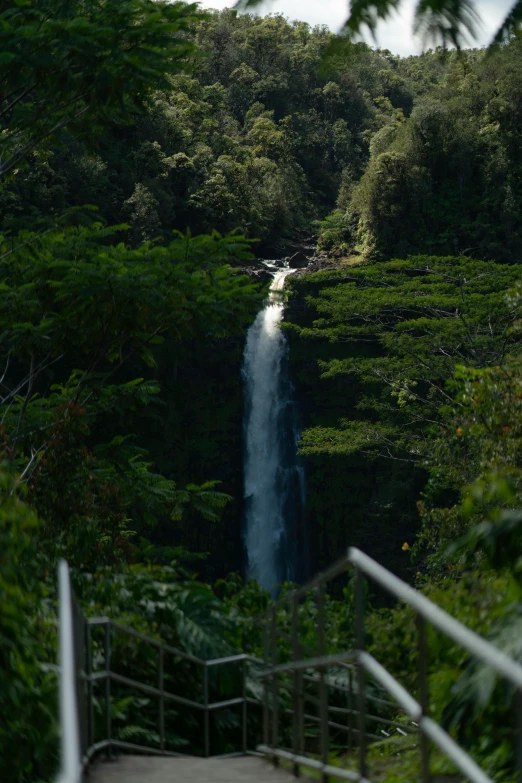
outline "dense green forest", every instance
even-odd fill
[[[137,0],[96,3],[27,0],[0,7],[0,634],[0,763],[8,783],[51,780],[57,763],[56,648],[56,561],[67,557],[81,604],[89,615],[107,614],[203,658],[242,649],[261,653],[251,620],[270,600],[257,585],[244,582],[241,365],[245,334],[267,292],[257,258],[280,258],[302,248],[314,259],[289,279],[284,328],[290,347],[290,366],[303,425],[300,447],[307,473],[307,511],[312,569],[324,568],[350,545],[359,546],[520,659],[521,342],[522,44],[512,36],[494,51],[431,49],[420,56],[402,58],[277,15],[258,17],[227,11],[201,14],[195,5]],[[429,666],[437,713],[498,779],[512,779],[513,697],[449,646],[437,645]],[[387,642],[391,667],[407,682],[413,682],[412,615],[402,608],[382,608],[371,596],[369,647]],[[130,723],[134,738],[154,742],[155,730],[150,705],[123,695],[114,712],[115,731]],[[169,714],[169,749],[201,748],[200,730],[173,710]],[[329,601],[332,652],[352,641],[338,596]],[[123,644],[113,653],[126,672],[135,666],[150,677],[155,663]],[[218,747],[226,752],[235,717],[227,710],[215,725]],[[488,738],[478,745],[471,727],[478,714],[488,727]],[[192,696],[198,685],[187,670],[182,679],[185,696]]]

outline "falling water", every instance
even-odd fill
[[[306,571],[306,548],[304,544],[304,471],[295,453],[299,432],[295,405],[292,398],[293,389],[288,376],[288,349],[286,339],[280,328],[283,312],[281,293],[286,278],[293,270],[285,268],[275,271],[268,301],[248,331],[244,356],[243,373],[245,388],[245,411],[244,434],[245,448],[244,471],[245,493],[245,541],[248,561],[247,574],[275,595],[281,582],[300,580]]]

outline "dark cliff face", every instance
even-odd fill
[[[201,340],[177,344],[175,354],[167,342],[161,349],[157,377],[161,385],[164,404],[149,412],[143,420],[141,441],[149,449],[158,469],[176,482],[181,489],[188,483],[200,484],[215,479],[222,483],[216,488],[234,497],[218,523],[189,515],[181,521],[167,521],[150,533],[154,542],[161,545],[181,546],[194,553],[208,553],[207,559],[196,563],[194,567],[205,580],[212,581],[234,571],[242,572],[244,560],[241,524],[243,515],[242,442],[243,401],[241,376],[244,336],[240,335],[220,339],[208,336]]]
[[[408,578],[410,561],[402,550],[403,543],[412,541],[419,524],[415,501],[425,484],[426,476],[422,470],[413,470],[400,461],[366,457],[360,453],[353,455],[327,453],[303,457],[307,480],[307,497],[306,516],[311,557],[310,568],[312,573],[323,568],[341,556],[348,546],[357,546],[388,567]],[[296,398],[303,427],[336,427],[340,419],[357,418],[357,404],[361,396],[361,390],[355,377],[322,378],[319,362],[339,358],[368,355],[368,344],[348,344],[334,343],[320,337],[305,338],[291,325],[310,328],[319,316],[306,297],[317,295],[318,281],[305,273],[299,277],[299,286],[290,285],[291,293],[285,309],[285,327],[289,343],[290,373],[296,389]]]
[[[220,339],[207,337],[203,340],[183,343],[181,353],[176,345],[177,363],[171,361],[174,353],[168,343],[160,349],[157,377],[162,386],[165,405],[149,411],[142,421],[140,441],[149,449],[158,469],[175,480],[179,486],[216,479],[222,482],[219,489],[233,496],[219,523],[188,517],[182,521],[168,521],[150,534],[157,544],[185,547],[188,551],[209,553],[207,559],[197,563],[196,568],[202,577],[209,580],[220,578],[233,571],[243,573],[245,565],[243,538],[243,386],[241,372],[246,332],[241,335]],[[361,455],[322,454],[300,458],[306,475],[306,508],[296,510],[295,519],[299,518],[298,551],[310,553],[308,563],[301,559],[295,575],[298,582],[340,557],[349,545],[358,546],[380,561],[405,575],[409,560],[402,550],[403,543],[412,541],[418,525],[418,516],[414,500],[419,495],[427,478],[422,471],[405,468],[404,463]],[[367,354],[369,348],[363,344],[339,345],[320,339],[306,339],[292,329],[292,325],[311,327],[318,314],[306,298],[317,293],[317,279],[300,272],[299,286],[292,286],[283,321],[289,345],[288,381],[293,387],[293,416],[298,416],[298,429],[314,426],[337,426],[339,419],[354,416],[361,391],[355,379],[347,377],[322,378],[318,361]],[[289,429],[283,436],[290,447],[293,436]],[[306,541],[302,528],[302,519],[306,519]]]
[[[220,578],[233,571],[243,573],[245,565],[243,538],[243,388],[241,371],[246,333],[223,339],[210,338],[185,343],[177,363],[172,363],[169,345],[162,346],[158,378],[163,390],[164,406],[149,413],[142,423],[143,443],[150,450],[158,468],[182,487],[188,482],[201,483],[210,479],[222,481],[219,489],[233,496],[220,521],[214,522],[188,517],[180,522],[169,520],[151,534],[157,544],[186,547],[189,551],[209,553],[207,559],[195,565],[201,576],[209,580]],[[414,501],[425,484],[425,473],[408,469],[399,461],[369,458],[359,454],[350,456],[322,454],[300,458],[306,475],[306,508],[294,511],[299,541],[295,542],[300,553],[309,552],[309,562],[300,557],[295,577],[299,582],[339,557],[349,545],[358,546],[380,561],[407,576],[408,559],[402,550],[404,541],[412,541],[418,525],[418,516]],[[367,352],[366,345],[339,346],[322,339],[305,339],[293,331],[290,325],[311,326],[317,314],[305,297],[316,292],[317,283],[305,273],[293,289],[285,308],[284,321],[289,347],[288,381],[293,387],[293,416],[298,416],[298,429],[314,426],[336,426],[339,420],[355,415],[360,389],[354,379],[339,377],[332,379],[322,379],[318,361]],[[283,437],[293,449],[293,436],[289,429]],[[306,541],[303,537],[303,518],[306,522]]]
[[[244,573],[245,559],[243,540],[243,385],[241,371],[246,332],[241,335],[222,339],[212,338],[184,343],[181,350],[176,346],[177,362],[173,362],[172,346],[162,346],[157,378],[162,385],[164,405],[143,417],[141,442],[149,449],[158,469],[174,479],[181,488],[188,482],[199,483],[213,479],[221,481],[219,489],[233,496],[219,523],[188,517],[182,521],[168,521],[150,534],[157,544],[186,547],[189,551],[209,553],[207,559],[195,565],[202,578],[210,580],[220,578],[233,571]],[[414,500],[422,490],[426,477],[422,471],[413,471],[398,461],[368,458],[363,455],[322,454],[300,458],[306,477],[306,507],[288,511],[298,534],[295,543],[300,554],[295,578],[300,581],[340,557],[348,546],[358,546],[380,561],[405,575],[409,560],[402,550],[403,542],[412,541],[418,525],[418,516]],[[317,293],[318,279],[299,271],[299,286],[292,286],[283,321],[289,345],[288,362],[288,381],[292,386],[293,416],[299,419],[281,435],[288,448],[293,448],[293,428],[302,429],[313,426],[337,426],[339,419],[355,415],[360,389],[354,379],[340,376],[332,379],[322,378],[318,361],[367,353],[367,346],[334,344],[322,339],[306,339],[291,328],[292,324],[310,328],[318,315],[306,298]],[[294,497],[300,497],[297,486]]]

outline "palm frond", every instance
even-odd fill
[[[378,21],[388,19],[399,7],[401,0],[373,0],[371,3],[366,0],[352,0],[350,11],[350,15],[343,29],[343,33],[351,37],[360,32],[363,27],[367,27],[373,38],[375,39]]]
[[[510,12],[503,22],[496,34],[491,44],[495,46],[515,35],[519,35],[522,22],[522,0],[517,0]]]
[[[446,46],[450,44],[459,49],[463,42],[470,38],[476,39],[480,23],[480,17],[476,10],[473,0],[419,0],[415,13],[414,24],[414,34],[420,35],[424,44],[430,41]]]

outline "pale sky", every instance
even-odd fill
[[[270,13],[282,13],[291,21],[295,19],[308,22],[312,26],[325,23],[334,33],[338,31],[347,16],[348,3],[344,0],[267,0],[256,12],[264,15]],[[388,21],[379,25],[377,37],[377,46],[403,56],[420,53],[422,48],[419,40],[414,40],[411,33],[413,13],[417,0],[403,0],[401,12]],[[479,0],[477,6],[483,22],[481,35],[474,45],[481,46],[489,42],[514,3],[514,0]],[[201,0],[200,5],[204,8],[216,8],[221,9],[234,6],[234,0]],[[374,45],[370,38],[366,38],[369,44]]]

